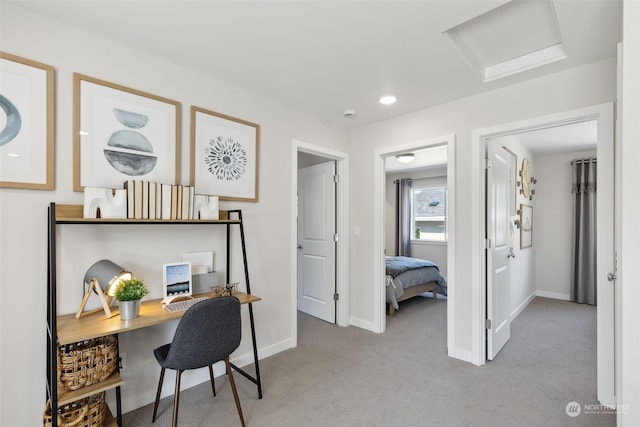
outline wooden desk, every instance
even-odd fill
[[[58,344],[63,345],[100,337],[144,328],[179,319],[183,316],[186,311],[180,311],[171,313],[163,308],[160,299],[141,301],[140,314],[138,318],[123,322],[118,315],[118,309],[112,309],[113,317],[107,318],[102,310],[76,319],[74,313],[61,316],[57,316],[57,336]],[[117,418],[117,425],[122,425],[120,386],[124,383],[118,369],[112,376],[101,382],[72,392],[58,387],[58,405],[69,403],[102,391],[116,388],[116,399],[118,403]],[[233,369],[257,385],[259,398],[262,398],[262,391],[253,319],[251,319],[251,330],[256,377],[254,377],[232,363]],[[233,295],[243,304],[250,304],[261,300],[261,297],[237,291],[233,291]],[[109,413],[106,425],[115,425]],[[194,297],[207,296],[211,294],[201,294]],[[250,308],[250,316],[252,312]]]
[[[113,334],[117,334],[151,326],[178,319],[184,315],[185,311],[170,313],[162,307],[161,299],[141,301],[140,314],[138,318],[123,322],[118,315],[107,319],[102,310],[77,319],[73,313],[57,317],[57,333],[58,343],[62,345]],[[239,299],[241,305],[260,301],[260,297],[240,292],[234,291],[232,295]],[[120,313],[116,307],[112,312],[118,314]],[[194,296],[207,296],[207,294]]]

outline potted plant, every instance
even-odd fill
[[[121,281],[115,290],[114,295],[119,304],[121,320],[129,320],[134,319],[139,316],[140,302],[141,299],[150,292],[142,280],[135,277],[131,277],[133,278]]]

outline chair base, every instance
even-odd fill
[[[227,373],[234,397],[235,403],[241,423],[242,427],[245,427],[245,422],[237,390],[229,359],[228,357],[224,359]],[[184,371],[180,370],[176,370],[176,380],[174,394],[172,422],[172,427],[177,427],[177,423],[179,407],[180,390],[181,376]],[[166,368],[162,367],[160,375],[152,417],[152,424],[157,420],[157,412]],[[215,382],[213,371],[213,367],[209,365],[210,380],[214,397],[216,397]]]

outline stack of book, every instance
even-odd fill
[[[184,185],[166,184],[155,182],[139,180],[128,180],[124,182],[124,187],[127,193],[127,218],[132,219],[146,219],[167,220],[182,219],[186,220],[193,219],[194,193],[194,187]]]

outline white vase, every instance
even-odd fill
[[[119,301],[118,303],[120,310],[120,317],[122,321],[136,319],[139,315],[140,305],[140,300],[135,300],[133,301]]]

